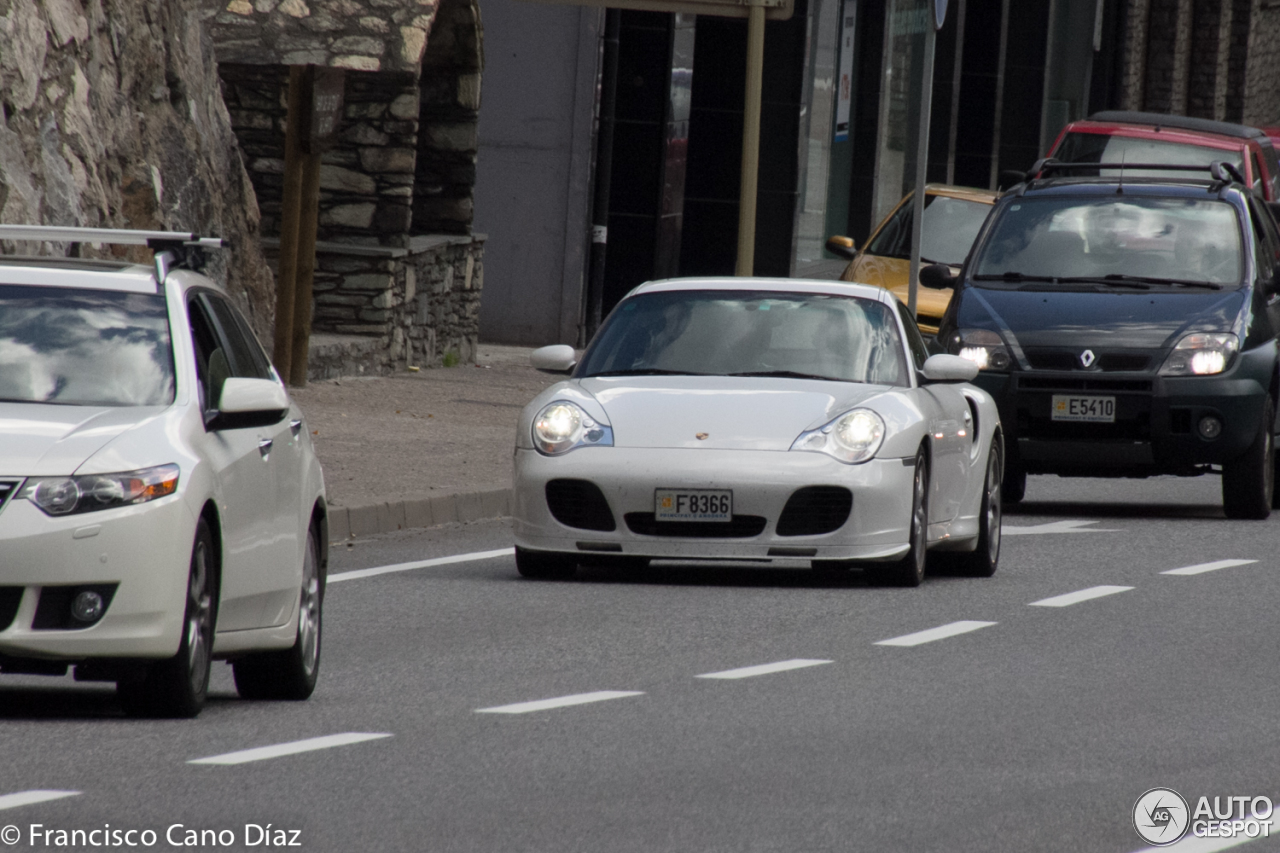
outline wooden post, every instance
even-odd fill
[[[300,138],[300,123],[310,92],[304,92],[306,81],[305,66],[290,66],[286,118],[284,180],[282,196],[279,259],[276,285],[275,332],[273,346],[273,359],[277,372],[283,381],[289,381],[291,374],[291,359],[293,348],[293,326],[295,318],[295,296],[303,165]]]
[[[293,314],[289,384],[296,387],[305,387],[307,383],[316,244],[318,223],[320,153],[302,155],[303,163],[300,198],[300,218],[298,228],[295,298]]]
[[[757,204],[759,150],[764,54],[765,8],[758,1],[749,6],[747,36],[747,49],[742,157],[740,184],[740,209],[735,276],[752,276],[754,267],[754,251]]]

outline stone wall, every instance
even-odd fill
[[[188,230],[229,238],[231,251],[212,253],[209,274],[225,282],[246,309],[259,335],[269,341],[275,295],[273,280],[259,247],[255,193],[237,154],[237,142],[219,92],[211,45],[197,0],[0,0],[0,222],[13,223]],[[67,246],[22,246],[22,251],[67,251]],[[124,254],[142,262],[151,253],[136,248]]]
[[[1259,126],[1280,126],[1280,0],[1254,0],[1259,4],[1254,12],[1254,18],[1249,41],[1249,62],[1246,80],[1243,87],[1245,93],[1244,122]]]

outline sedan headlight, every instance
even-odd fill
[[[978,329],[960,329],[951,341],[951,352],[975,363],[982,370],[1007,370],[1012,362],[1011,354],[1000,335],[993,331]]]
[[[873,458],[881,445],[886,431],[883,419],[875,412],[863,407],[846,413],[820,428],[802,433],[792,445],[791,450],[825,453],[845,463],[858,464]]]
[[[1236,335],[1229,333],[1193,333],[1185,336],[1179,341],[1167,358],[1160,371],[1161,376],[1186,376],[1211,375],[1223,372],[1238,349],[1239,341]]]
[[[613,439],[611,427],[599,424],[580,407],[573,403],[565,401],[556,401],[543,408],[534,419],[532,427],[532,437],[535,447],[544,454],[553,455],[562,454],[581,446],[613,446]]]
[[[130,472],[68,477],[46,477],[28,479],[17,497],[31,501],[49,516],[63,516],[144,503],[173,494],[177,488],[180,470],[174,463]]]

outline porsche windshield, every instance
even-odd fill
[[[744,291],[669,291],[643,294],[627,299],[613,312],[585,356],[576,376],[688,374],[820,379],[906,386],[908,381],[903,347],[893,312],[884,304],[860,298],[823,294]]]
[[[1216,200],[1111,196],[1103,198],[1046,198],[1013,200],[1002,212],[974,265],[974,278],[982,287],[994,282],[1033,283],[1038,287],[1068,281],[1109,283],[1121,286],[1185,285],[1218,288],[1240,286],[1243,261],[1240,230],[1235,209],[1229,202]]]
[[[30,402],[72,405],[119,406],[167,405],[174,399],[174,365],[166,303],[163,296],[81,289],[0,285],[0,402]]]

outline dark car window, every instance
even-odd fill
[[[259,344],[233,307],[222,296],[211,293],[202,293],[197,299],[208,308],[214,320],[221,339],[226,348],[232,376],[245,378],[272,379],[269,363]]]
[[[920,255],[929,262],[944,263],[957,266],[964,262],[982,225],[992,208],[990,204],[938,195],[928,195],[925,200],[924,225]],[[904,259],[910,258],[913,229],[913,205],[909,200],[900,206],[891,219],[875,236],[866,249],[867,254]]]
[[[575,376],[665,374],[784,376],[893,385],[908,385],[905,359],[897,322],[887,306],[865,298],[819,293],[684,290],[640,294],[621,303],[604,324],[576,372]]]
[[[1280,246],[1277,242],[1274,220],[1262,202],[1252,197],[1249,201],[1251,218],[1256,250],[1257,276],[1260,281],[1272,281],[1277,263],[1280,258]]]
[[[1057,160],[1070,163],[1129,163],[1209,166],[1214,161],[1227,161],[1243,172],[1242,152],[1165,141],[1106,134],[1073,132],[1065,135],[1061,143],[1052,155]],[[1166,171],[1126,169],[1122,171],[1125,178],[1151,177],[1168,177],[1170,173]],[[1120,169],[1073,171],[1071,175],[1115,177],[1120,174]]]
[[[1226,287],[1241,285],[1242,245],[1236,208],[1226,201],[1177,198],[1128,197],[1046,198],[1010,200],[984,243],[973,270],[980,285],[999,280],[1036,279],[1051,284],[1057,279],[1120,276],[1206,282]]]
[[[163,296],[98,290],[0,285],[0,400],[90,406],[157,406],[170,404],[175,397],[175,375],[167,303]]]
[[[897,302],[897,307],[904,326],[908,348],[917,369],[922,369],[925,361],[929,356],[929,351],[918,328],[917,323],[904,303]]]
[[[206,307],[201,300],[193,298],[188,304],[189,323],[195,354],[202,411],[217,409],[223,384],[231,374],[229,359],[215,331],[215,327]]]

